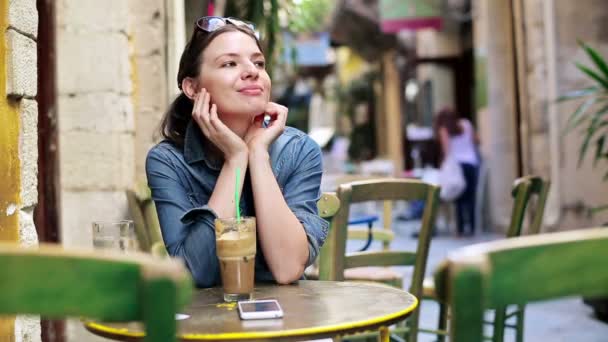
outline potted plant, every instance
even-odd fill
[[[579,129],[583,136],[583,140],[579,149],[578,165],[581,165],[586,155],[591,152],[593,156],[593,164],[594,168],[601,161],[607,162],[608,156],[608,63],[604,57],[584,42],[578,43],[592,62],[590,66],[576,63],[576,67],[592,81],[592,86],[571,91],[560,97],[557,101],[579,101],[578,108],[569,116],[566,128],[566,133]],[[608,298],[584,298],[585,303],[592,306],[597,316],[603,321],[608,322]],[[603,205],[590,209],[590,214],[608,209],[608,205]],[[608,168],[602,171],[602,181],[608,181]]]

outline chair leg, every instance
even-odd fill
[[[414,311],[408,319],[407,322],[408,327],[409,331],[406,334],[407,338],[405,339],[409,342],[417,342],[418,333],[419,319],[419,312],[420,308],[419,308],[415,310]]]
[[[438,303],[439,307],[438,326],[438,330],[443,331],[447,331],[447,320],[448,308],[446,304],[439,302]],[[442,334],[437,334],[437,342],[444,342],[446,337]]]
[[[524,321],[524,313],[525,307],[526,306],[522,305],[521,306],[517,306],[518,311],[515,317],[516,317],[516,342],[523,342]]]
[[[175,293],[175,285],[168,280],[150,280],[144,285],[143,294],[143,321],[145,328],[144,342],[172,342],[177,340],[176,333],[175,311],[177,300]]]
[[[506,308],[499,308],[495,310],[495,314],[493,328],[493,335],[492,342],[503,342],[504,340],[505,321],[506,317]]]

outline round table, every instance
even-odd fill
[[[201,289],[197,291],[189,307],[182,312],[190,317],[178,321],[178,336],[183,341],[198,341],[221,340],[229,341],[278,339],[283,340],[315,339],[372,330],[388,326],[407,318],[418,305],[418,300],[412,295],[405,291],[379,284],[350,282],[318,281],[300,281],[293,285],[256,284],[253,299],[277,299],[284,310],[284,317],[280,319],[250,320],[240,320],[236,303],[223,303],[222,288]],[[142,324],[138,322],[124,323],[107,323],[91,321],[84,321],[85,327],[94,334],[117,340],[128,341],[142,341],[144,333]],[[382,335],[387,335],[385,328]]]

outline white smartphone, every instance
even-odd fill
[[[273,299],[263,300],[238,301],[238,307],[240,318],[244,320],[255,319],[264,319],[279,318],[283,317],[283,311],[280,305],[277,300]]]

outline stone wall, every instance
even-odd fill
[[[515,140],[518,130],[521,135],[523,168],[523,173],[540,175],[553,181],[545,213],[545,230],[558,230],[586,227],[608,222],[608,213],[592,216],[587,215],[589,208],[608,203],[608,195],[603,190],[607,185],[601,179],[606,170],[606,164],[600,164],[594,169],[589,155],[581,167],[577,167],[581,138],[578,133],[564,134],[564,128],[569,114],[576,109],[577,103],[556,104],[555,99],[561,94],[589,83],[584,75],[575,68],[574,62],[590,63],[577,43],[580,38],[608,56],[608,32],[603,24],[608,18],[608,8],[603,0],[590,0],[582,3],[578,2],[547,0],[525,0],[515,1],[515,22],[516,40],[512,41],[511,23],[506,19],[511,8],[508,0],[486,1],[478,0],[475,23],[486,38],[476,42],[476,50],[480,50],[487,59],[488,87],[488,109],[477,116],[480,121],[482,148],[490,158],[490,196],[493,222],[500,231],[508,221],[512,201],[509,195],[510,184],[516,175],[514,168],[517,155]],[[518,126],[511,126],[515,121],[515,98],[513,92],[519,86],[521,119]],[[516,83],[514,70],[518,70],[519,82]],[[517,65],[512,64],[514,53],[517,59]],[[582,24],[579,18],[586,18]]]
[[[606,170],[606,164],[593,169],[590,155],[581,166],[577,167],[581,138],[578,133],[564,134],[565,125],[568,117],[577,107],[577,103],[556,104],[555,99],[561,94],[589,83],[586,78],[575,66],[574,62],[590,63],[576,42],[580,39],[590,44],[608,56],[608,34],[603,24],[608,18],[608,9],[603,1],[586,1],[583,5],[571,2],[534,0],[522,2],[523,15],[522,19],[525,58],[522,62],[525,67],[524,72],[526,93],[524,105],[525,122],[524,131],[526,144],[524,148],[527,172],[544,176],[552,179],[552,186],[545,216],[545,223],[548,228],[558,230],[592,226],[608,221],[608,215],[587,216],[587,209],[603,204],[608,203],[608,197],[602,189],[606,187],[608,183],[601,184],[601,179]],[[580,23],[580,18],[586,18],[584,24]]]
[[[62,0],[56,2],[57,95],[59,150],[61,241],[66,246],[92,246],[91,222],[97,220],[115,221],[129,217],[124,190],[134,187],[135,182],[145,178],[144,162],[147,152],[155,141],[154,132],[167,105],[165,0]],[[67,340],[92,340],[92,336],[83,329],[78,321],[67,323]]]
[[[91,222],[95,220],[121,220],[128,214],[124,191],[133,184],[135,175],[134,145],[135,141],[135,125],[133,107],[133,88],[131,59],[132,44],[130,40],[129,13],[128,1],[116,0],[101,1],[91,0],[64,0],[56,2],[57,26],[56,48],[57,54],[57,100],[59,147],[61,240],[65,246],[92,246]]]
[[[584,4],[568,1],[555,1],[556,7],[556,37],[558,46],[556,60],[557,79],[556,80],[559,94],[575,88],[590,85],[589,78],[585,76],[575,67],[574,62],[580,62],[587,65],[592,64],[578,46],[577,41],[582,40],[597,49],[604,57],[608,57],[608,31],[605,24],[608,20],[608,8],[605,1],[599,0],[586,0]],[[582,166],[578,169],[577,164],[579,155],[578,150],[581,144],[581,134],[573,133],[561,138],[560,154],[564,155],[561,165],[560,183],[562,198],[561,205],[563,217],[560,221],[560,227],[576,227],[601,224],[608,222],[608,212],[588,218],[584,210],[580,211],[581,207],[585,209],[608,203],[608,182],[602,182],[602,177],[608,170],[608,166],[605,162],[598,164],[597,168],[592,167],[592,153],[589,153]],[[569,114],[573,112],[576,104],[571,103],[558,106],[557,112],[560,127],[565,127],[565,123]]]
[[[156,132],[160,121],[167,106],[168,85],[174,85],[176,77],[167,78],[166,55],[166,30],[165,26],[166,14],[164,0],[129,0],[133,47],[132,65],[134,72],[133,80],[134,84],[135,142],[135,158],[136,180],[143,180],[145,176],[145,158],[149,149],[157,142],[158,138]]]
[[[35,99],[37,92],[37,42],[38,20],[35,0],[0,0],[0,27],[4,33],[0,43],[0,52],[2,62],[0,66],[0,147],[0,176],[2,180],[0,187],[0,240],[19,242],[23,245],[36,245],[38,240],[33,220],[33,211],[37,201],[37,159],[38,154],[37,137],[38,106]],[[39,317],[18,316],[14,319],[5,317],[0,320],[0,336],[7,336],[12,341],[40,341],[40,330]]]

